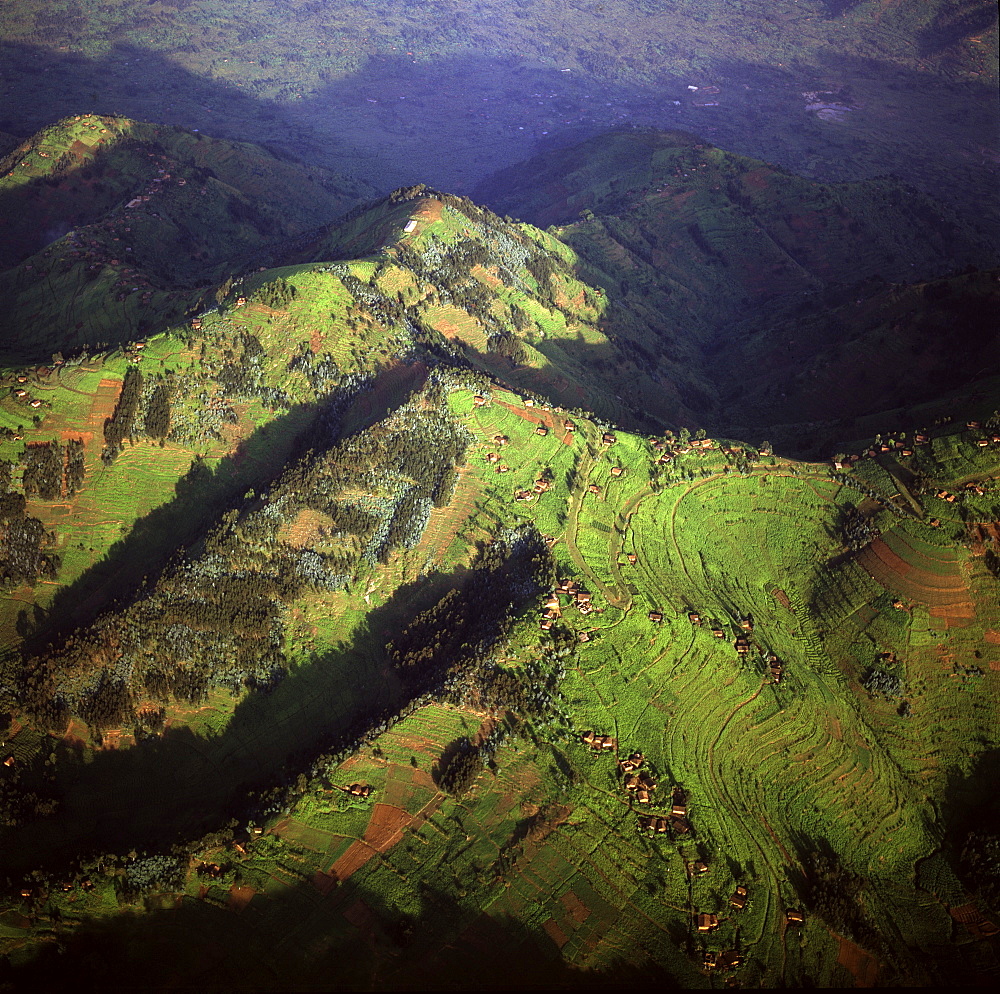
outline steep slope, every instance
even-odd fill
[[[885,284],[908,284],[997,261],[985,238],[962,227],[950,209],[890,178],[853,184],[821,184],[794,177],[767,164],[722,151],[688,134],[625,130],[538,157],[481,185],[476,193],[499,211],[515,213],[537,224],[555,224],[547,233],[575,250],[580,278],[606,291],[601,329],[640,364],[683,353],[683,367],[709,388],[678,378],[675,383],[694,421],[716,432],[772,435],[789,445],[804,435],[798,424],[832,417],[832,407],[848,417],[926,402],[942,387],[984,370],[996,372],[995,340],[986,317],[997,290],[991,277],[956,283],[956,297],[942,311],[969,311],[962,323],[976,326],[964,340],[965,360],[956,368],[952,351],[932,331],[920,296]],[[890,325],[894,350],[922,357],[899,374],[899,363],[865,363],[866,386],[847,395],[836,386],[840,371],[883,350]],[[816,388],[811,371],[819,364],[831,372]],[[796,330],[806,314],[808,329]],[[968,304],[957,305],[968,289]]]
[[[195,288],[213,287],[230,275],[270,261],[279,245],[329,221],[374,194],[364,183],[339,177],[326,170],[289,162],[251,144],[215,140],[179,129],[93,115],[81,115],[63,121],[23,142],[0,165],[0,208],[4,237],[0,255],[0,290],[12,304],[0,319],[0,342],[8,354],[43,361],[54,351],[127,340],[162,328],[165,313],[176,318],[196,297]],[[119,305],[107,312],[109,298]]]
[[[176,269],[144,306],[156,333],[137,342],[112,285],[95,285],[87,305],[123,344],[5,368],[0,379],[0,686],[0,945],[14,985],[42,990],[86,977],[111,988],[127,969],[153,989],[559,987],[893,985],[975,982],[992,968],[996,890],[965,856],[997,844],[983,813],[999,741],[1000,627],[996,594],[1000,425],[993,381],[975,379],[974,361],[993,362],[995,275],[975,272],[907,287],[841,287],[816,264],[792,266],[764,321],[733,326],[727,352],[692,322],[664,338],[657,264],[644,262],[649,294],[614,286],[610,275],[631,270],[634,242],[607,234],[628,212],[584,222],[593,261],[565,233],[504,219],[466,199],[415,186],[354,209],[334,225],[310,225],[307,195],[287,227],[223,222],[216,235],[242,239],[231,257],[213,240],[203,286]],[[923,389],[937,376],[940,390],[976,383],[951,411],[866,440],[863,451],[816,463],[687,426],[726,385],[730,421],[824,416],[816,431],[843,445],[868,415]],[[768,400],[808,360],[798,398],[829,378],[806,411]],[[893,394],[857,374],[876,348],[896,357]],[[812,256],[844,272],[851,246],[816,239]],[[676,257],[715,236],[682,214]],[[971,335],[960,369],[945,379],[948,338]],[[175,222],[166,207],[148,216],[144,251]],[[801,351],[777,361],[795,327]],[[898,369],[912,342],[921,370]],[[204,194],[221,208],[224,185]]]

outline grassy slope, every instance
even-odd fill
[[[162,329],[228,276],[272,261],[275,248],[327,222],[373,194],[363,182],[345,180],[321,168],[306,169],[249,144],[216,140],[182,130],[93,115],[70,117],[26,141],[0,164],[0,209],[6,221],[0,284],[14,306],[5,313],[1,333],[6,354],[37,362],[60,350],[122,342],[124,336],[140,337]]]
[[[875,934],[854,928],[887,980],[921,983],[956,964],[956,945],[921,952],[947,929],[946,907],[965,899],[945,859],[931,894],[916,883],[957,813],[939,801],[961,778],[976,784],[975,758],[995,746],[994,579],[958,540],[963,512],[974,520],[994,519],[992,490],[958,504],[920,497],[942,528],[879,513],[885,544],[912,569],[865,572],[866,559],[841,560],[836,528],[843,505],[862,499],[820,466],[766,458],[741,476],[732,455],[693,452],[658,470],[649,441],[622,431],[610,449],[601,442],[605,424],[575,412],[576,433],[562,429],[567,413],[522,401],[525,386],[571,404],[624,412],[646,386],[626,370],[619,401],[585,360],[612,355],[601,325],[608,304],[572,270],[579,258],[550,234],[462,211],[462,204],[421,198],[376,206],[337,231],[312,233],[290,251],[291,265],[249,276],[230,290],[223,309],[149,341],[140,364],[148,377],[174,375],[174,438],[162,448],[141,440],[105,470],[100,461],[103,423],[134,349],[30,374],[29,393],[44,400],[36,427],[14,397],[0,401],[3,423],[26,437],[4,440],[0,455],[15,458],[27,442],[87,434],[88,478],[74,501],[30,502],[66,556],[60,580],[85,614],[124,590],[282,466],[319,399],[318,389],[287,364],[296,351],[331,352],[342,374],[376,373],[413,346],[413,330],[386,315],[387,302],[421,325],[426,342],[498,377],[488,406],[474,407],[471,390],[453,390],[450,408],[478,442],[448,507],[434,512],[420,542],[382,567],[363,570],[346,591],[302,597],[289,606],[288,648],[298,668],[273,694],[213,695],[200,710],[170,705],[171,734],[140,748],[125,728],[98,750],[82,722],[56,731],[33,728],[18,714],[6,737],[18,764],[49,754],[68,733],[89,763],[79,774],[70,750],[56,759],[63,809],[15,836],[22,865],[105,839],[92,799],[107,798],[118,839],[201,830],[191,798],[280,766],[303,742],[338,730],[373,687],[392,701],[384,641],[466,566],[476,543],[525,518],[551,537],[559,568],[587,585],[598,611],[583,617],[563,603],[567,629],[592,633],[568,658],[558,713],[500,746],[496,775],[485,774],[459,803],[435,790],[431,766],[455,737],[476,732],[483,715],[428,707],[373,742],[382,755],[363,753],[312,776],[302,800],[241,853],[208,845],[199,857],[234,864],[220,885],[188,872],[178,894],[147,900],[148,917],[121,918],[111,877],[7,906],[5,949],[28,970],[57,909],[82,948],[101,941],[115,963],[124,942],[154,964],[166,949],[153,931],[170,922],[179,937],[167,984],[197,976],[211,945],[220,985],[324,976],[383,986],[422,976],[462,980],[500,936],[524,949],[524,979],[579,984],[585,968],[648,981],[659,967],[695,987],[701,947],[745,949],[745,982],[846,984],[837,935],[812,916],[802,938],[784,927],[784,909],[801,903],[805,858],[822,845],[869,884],[860,913]],[[587,727],[618,736],[621,750],[642,749],[660,781],[652,810],[664,811],[673,782],[688,789],[695,837],[673,843],[640,835],[635,806],[615,775],[612,758],[593,756],[577,739]],[[493,325],[440,297],[456,283],[446,256],[472,240],[488,253],[462,280],[491,290],[491,315],[511,330],[513,303],[531,318],[519,331],[529,358],[516,368],[485,350]],[[940,486],[998,476],[995,449],[945,431],[908,466]],[[367,829],[380,804],[420,818],[398,836],[370,829],[380,851],[338,886],[327,873]],[[231,399],[236,424],[214,420],[246,334],[260,341],[262,399]],[[913,717],[900,718],[894,701],[870,698],[859,685],[877,652],[897,652]],[[755,617],[754,647],[778,654],[786,669],[780,686],[770,684],[762,657],[741,662],[732,643],[740,616]],[[541,648],[536,613],[530,610],[502,653],[505,666],[528,668]],[[910,573],[965,581],[974,614],[945,610]],[[347,411],[345,423],[359,427],[393,405],[395,386]],[[902,470],[887,458],[854,471],[888,496]],[[524,260],[542,248],[563,258],[545,294]],[[51,603],[52,587],[17,590],[5,618],[11,644],[17,608]],[[691,910],[720,911],[724,926],[706,942],[690,932]],[[253,930],[253,959],[217,952],[234,928]],[[377,787],[368,806],[350,803],[330,786],[360,780]],[[198,454],[216,472],[187,492],[177,484]],[[512,497],[551,468],[554,489],[528,504]],[[751,888],[751,905],[738,919],[725,905],[737,881]],[[508,437],[502,475],[485,459],[498,433]],[[690,609],[723,626],[723,640],[687,622]],[[688,884],[684,866],[698,857],[711,863],[709,875]],[[297,292],[282,304],[265,303],[279,277]],[[420,257],[417,276],[402,262]],[[372,940],[359,952],[358,929]]]
[[[940,660],[966,658],[993,620],[988,593],[974,589],[977,617],[959,628],[935,629],[925,606],[912,601],[909,615],[886,605],[883,588],[849,565],[841,596],[816,598],[824,561],[840,551],[828,532],[846,495],[821,466],[766,459],[749,476],[720,472],[726,460],[718,451],[684,457],[669,474],[655,473],[647,441],[620,432],[613,448],[600,445],[600,428],[580,418],[570,445],[554,434],[540,440],[517,397],[496,390],[490,407],[475,409],[469,392],[452,394],[452,408],[480,442],[465,478],[474,480],[475,508],[459,499],[434,515],[453,520],[458,544],[447,544],[433,520],[428,534],[439,540],[415,550],[423,571],[460,561],[487,515],[494,527],[526,515],[559,540],[553,547],[561,567],[586,582],[598,610],[587,618],[564,606],[563,624],[594,639],[574,652],[562,685],[564,717],[500,748],[495,774],[485,773],[459,803],[437,792],[430,776],[434,762],[453,738],[474,734],[484,715],[427,707],[372,743],[376,748],[332,767],[288,814],[267,822],[267,834],[238,852],[208,848],[199,857],[232,867],[219,885],[188,874],[184,903],[155,920],[178,928],[178,978],[188,977],[208,934],[219,940],[234,927],[233,902],[251,901],[239,920],[262,939],[250,961],[223,956],[224,975],[238,985],[252,974],[307,979],[331,969],[340,982],[413,982],[434,959],[437,982],[459,982],[491,929],[526,945],[520,981],[557,969],[556,947],[567,966],[598,971],[662,967],[696,987],[701,948],[730,948],[738,939],[746,957],[743,982],[847,984],[837,938],[817,917],[809,919],[802,937],[784,927],[784,908],[800,905],[803,860],[821,846],[867,881],[863,917],[873,932],[863,939],[884,979],[923,984],[953,956],[939,945],[930,959],[921,952],[947,922],[946,905],[964,900],[945,868],[934,900],[915,888],[917,866],[937,849],[950,817],[935,801],[950,785],[949,767],[971,771],[966,740],[992,743],[996,674],[950,679]],[[652,811],[663,811],[671,783],[685,786],[695,837],[679,843],[645,838],[610,757],[594,757],[576,738],[587,727],[617,735],[620,753],[641,748],[660,781]],[[312,652],[344,634],[354,611],[382,603],[408,570],[404,556],[357,591],[300,605]],[[868,698],[857,683],[876,651],[900,655],[913,718],[898,718],[894,702]],[[997,474],[996,457],[955,436],[942,436],[920,460],[943,475]],[[45,904],[102,922],[103,942],[123,942],[108,894],[74,890]],[[969,555],[940,532],[913,520],[894,527],[918,546],[964,562]],[[502,654],[505,666],[524,667],[538,650],[532,613]],[[557,485],[530,507],[510,498],[548,465]],[[687,934],[689,909],[720,912],[724,926],[707,940]],[[749,612],[755,619],[752,660],[741,661],[732,645],[737,620]],[[493,473],[484,457],[496,432],[507,434],[507,475]],[[332,786],[362,781],[376,788],[368,804],[352,804]],[[772,685],[755,649],[775,651],[786,667],[780,686]],[[139,920],[129,941],[155,961],[161,952]],[[738,916],[725,908],[734,884],[748,885],[752,903]],[[371,930],[372,943],[344,963],[356,926]],[[688,885],[684,866],[697,858],[710,863],[709,875]],[[363,837],[383,854],[358,860],[352,841]],[[379,657],[378,642],[368,642],[354,665],[371,666]],[[374,816],[404,829],[398,836],[366,826]],[[175,715],[200,735],[203,720]],[[692,608],[707,620],[700,629],[686,619]],[[574,465],[578,474],[572,490],[562,481]],[[708,624],[720,623],[727,637],[714,639]],[[584,493],[589,482],[603,488],[599,499]],[[666,614],[659,626],[646,618],[651,609]],[[610,477],[611,465],[627,466],[625,477]]]

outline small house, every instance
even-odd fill
[[[549,430],[545,425],[538,425],[535,430],[535,434],[541,436],[548,436]]]
[[[739,968],[743,963],[744,959],[743,955],[735,950],[726,950],[719,953],[716,962],[716,968],[723,971]]]
[[[582,733],[580,737],[582,742],[585,744],[590,745],[594,743],[596,736],[592,730],[589,730]]]
[[[703,913],[699,913],[695,915],[697,931],[701,933],[705,933],[713,931],[719,927],[718,914]]]
[[[662,623],[663,619],[662,612],[652,611],[648,613],[648,618],[651,622],[658,623]]]
[[[705,862],[701,860],[697,860],[691,865],[690,870],[692,876],[703,876],[709,872],[709,865]]]
[[[804,914],[800,910],[792,909],[786,909],[786,924],[790,926],[800,926],[804,924]]]
[[[689,612],[688,617],[689,621],[694,625],[699,626],[701,625],[702,621],[700,614],[696,612]]]
[[[9,768],[15,766],[16,760],[13,755],[9,755],[4,758],[3,763],[4,766]]]
[[[599,486],[595,484],[590,484],[587,489],[588,493],[598,496],[601,494],[601,490]]]
[[[618,466],[613,466],[610,471],[611,476],[616,478],[621,477],[625,474],[625,468]]]
[[[611,445],[615,444],[617,440],[615,435],[608,433],[604,433],[602,437],[602,442],[607,445]]]
[[[746,887],[742,885],[738,885],[730,898],[730,906],[737,910],[741,910],[746,906],[748,899],[748,892]]]
[[[417,225],[417,220],[412,218],[408,220],[404,226],[404,233],[411,233],[416,229]]]
[[[576,426],[573,422],[569,420],[565,420],[563,425],[564,429],[568,432],[573,432],[576,430]]]
[[[482,395],[474,395],[474,406],[477,408],[485,406],[486,402],[486,397]]]
[[[585,630],[578,633],[578,642],[582,643],[586,643],[591,641],[591,633]]]
[[[636,564],[637,560],[637,555],[633,553],[629,553],[626,557],[628,563],[632,565]]]
[[[714,626],[711,630],[712,634],[715,638],[720,639],[724,638],[725,633],[723,629]]]

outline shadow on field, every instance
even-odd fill
[[[175,485],[174,497],[135,522],[128,535],[110,547],[106,555],[72,583],[60,589],[45,612],[33,621],[23,612],[17,627],[24,638],[23,655],[38,653],[73,630],[91,623],[101,612],[113,604],[122,605],[140,596],[147,583],[152,584],[171,558],[203,537],[205,531],[222,512],[239,503],[250,487],[261,490],[279,476],[288,460],[295,457],[302,439],[315,424],[321,409],[313,404],[295,408],[256,430],[231,454],[224,457],[214,469],[196,457],[190,469]]]
[[[106,922],[87,921],[71,932],[60,928],[58,943],[48,943],[37,958],[6,972],[0,979],[24,990],[56,989],[69,984],[74,990],[105,991],[136,985],[145,990],[266,991],[379,990],[468,990],[567,989],[622,990],[678,988],[678,981],[659,966],[642,964],[639,950],[632,958],[620,953],[609,967],[577,969],[564,962],[555,944],[540,927],[530,927],[509,916],[480,913],[471,902],[421,882],[409,890],[394,877],[396,889],[377,889],[352,877],[323,894],[305,882],[276,894],[257,893],[242,912],[221,906],[218,900],[184,899],[177,907],[138,913],[130,910]],[[408,910],[403,911],[394,898],[402,897]],[[373,875],[365,870],[359,875],[366,881]]]
[[[128,535],[110,547],[105,557],[67,586],[59,589],[47,611],[21,612],[17,628],[24,639],[22,657],[43,653],[74,630],[89,624],[113,603],[120,607],[140,597],[171,559],[201,540],[222,512],[245,503],[248,490],[263,491],[295,460],[311,448],[319,452],[346,435],[358,433],[387,417],[412,391],[420,389],[427,376],[427,366],[421,363],[372,366],[373,378],[370,387],[346,401],[335,394],[322,402],[297,406],[257,429],[230,454],[222,458],[214,469],[196,457],[190,469],[176,484],[174,497],[135,522]]]
[[[61,800],[56,813],[4,834],[5,872],[20,873],[34,866],[65,867],[86,853],[165,848],[197,838],[236,817],[244,821],[262,814],[256,792],[289,785],[318,755],[348,748],[387,727],[393,716],[430,689],[440,675],[433,672],[405,678],[398,675],[385,657],[385,644],[417,614],[438,601],[446,590],[461,586],[468,571],[463,566],[450,573],[433,575],[398,588],[385,604],[370,611],[346,641],[331,651],[294,666],[274,687],[249,692],[236,706],[221,732],[198,734],[186,726],[166,729],[162,735],[145,738],[133,748],[100,750],[85,756],[70,742],[59,740],[53,793]],[[210,724],[215,707],[210,702],[189,709]]]

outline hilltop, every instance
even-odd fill
[[[998,891],[990,860],[999,832],[991,801],[1000,648],[995,549],[1000,452],[993,311],[998,288],[989,247],[938,204],[889,179],[842,186],[812,183],[676,133],[621,132],[525,168],[544,192],[520,194],[529,221],[502,216],[470,199],[416,185],[385,195],[254,147],[118,119],[80,118],[33,137],[7,164],[0,201],[13,237],[0,285],[14,287],[17,348],[0,379],[0,543],[2,694],[0,937],[16,985],[46,987],[80,975],[114,986],[128,963],[153,989],[311,986],[708,986],[732,978],[747,986],[974,983],[991,969]],[[515,173],[498,176],[491,196],[514,207]],[[49,164],[91,139],[93,159]]]
[[[214,139],[177,128],[144,124],[126,119],[86,114],[66,119],[24,141],[0,162],[0,210],[5,220],[3,245],[0,249],[0,291],[12,304],[0,320],[0,339],[8,356],[30,361],[46,361],[52,352],[114,344],[162,329],[229,276],[272,261],[292,241],[376,195],[365,182],[340,177],[320,167],[304,167],[251,144]],[[118,304],[109,315],[107,301]]]

